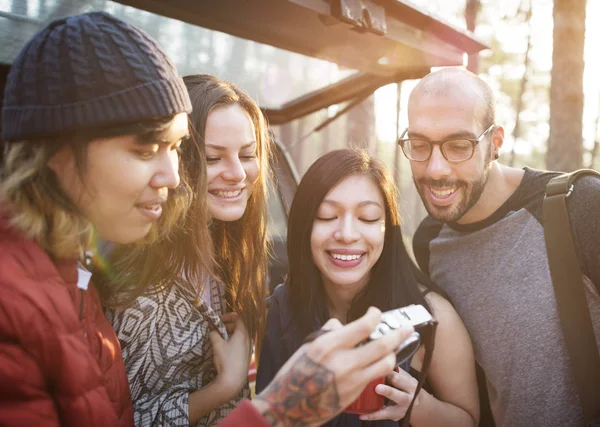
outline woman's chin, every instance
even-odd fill
[[[146,242],[150,243],[149,240],[153,240],[156,234],[156,227],[152,227],[155,225],[151,223],[144,226],[134,227],[121,230],[115,229],[114,228],[103,233],[102,230],[95,230],[101,239],[115,243],[125,245],[125,244],[142,243]]]
[[[234,209],[236,208],[226,209],[210,209],[210,214],[211,218],[224,222],[232,222],[241,219],[245,211],[245,205],[244,208],[240,208]]]
[[[338,289],[351,289],[362,288],[367,282],[368,278],[363,275],[349,274],[337,274],[331,276],[327,278],[329,283]]]

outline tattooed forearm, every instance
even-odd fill
[[[340,401],[333,372],[311,360],[305,353],[295,363],[288,373],[274,380],[257,399],[262,400],[268,404],[269,408],[263,415],[271,425],[295,426],[299,425],[316,424],[324,422],[340,410]]]

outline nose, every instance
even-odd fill
[[[360,239],[360,235],[357,230],[354,222],[354,218],[350,216],[345,216],[341,218],[338,227],[333,237],[338,241],[344,243],[351,243],[356,241]]]
[[[441,149],[439,145],[434,145],[432,149],[431,155],[428,161],[427,170],[427,174],[433,179],[441,179],[446,177],[450,175],[451,171],[451,167],[449,163],[442,154]]]
[[[228,161],[222,174],[224,180],[238,183],[244,181],[246,177],[246,172],[241,161],[237,155],[234,156]]]
[[[151,180],[151,185],[155,188],[165,188],[173,189],[179,186],[180,182],[180,176],[178,171],[179,167],[179,160],[177,151],[173,150],[164,153],[164,155],[158,158],[157,169]]]

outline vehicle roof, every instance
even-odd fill
[[[207,1],[187,0],[117,0],[117,2],[160,15],[305,55],[327,60],[345,67],[368,73],[391,76],[404,69],[463,64],[463,54],[476,52],[488,47],[468,33],[428,13],[406,1],[394,0],[214,0]],[[14,2],[21,4],[0,11],[0,36],[3,41],[0,63],[10,64],[27,40],[38,30],[55,18],[102,7],[105,1],[56,0],[52,2]]]
[[[10,65],[23,46],[39,29],[56,18],[93,10],[109,10],[124,19],[130,20],[160,40],[174,58],[183,75],[200,69],[237,82],[237,75],[227,75],[228,70],[214,69],[211,64],[219,59],[212,56],[199,65],[188,58],[196,40],[204,34],[199,30],[220,32],[224,38],[233,36],[314,58],[318,58],[342,66],[334,78],[321,78],[317,84],[307,80],[301,84],[289,82],[284,95],[281,84],[270,87],[268,78],[261,81],[242,81],[243,85],[261,104],[272,124],[285,123],[331,105],[366,96],[385,84],[423,77],[434,66],[463,65],[464,56],[488,48],[471,34],[404,0],[124,0],[50,0],[42,1],[24,0],[0,4],[0,37],[3,47],[0,51],[0,64]],[[186,49],[178,51],[178,37],[186,37]],[[192,29],[182,30],[172,24],[180,20]],[[155,14],[148,18],[146,11]]]
[[[121,3],[186,22],[298,53],[327,60],[349,68],[368,73],[391,76],[406,68],[417,68],[463,64],[463,55],[477,52],[488,47],[467,31],[458,28],[430,14],[406,1],[396,0],[225,0],[212,1],[180,0],[159,1],[155,0],[116,0]]]

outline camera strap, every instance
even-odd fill
[[[419,331],[425,352],[417,386],[410,404],[403,419],[402,427],[410,427],[410,418],[415,401],[425,382],[431,362],[434,349],[435,339],[435,335],[437,327],[437,322],[434,322],[427,327],[420,330]]]

